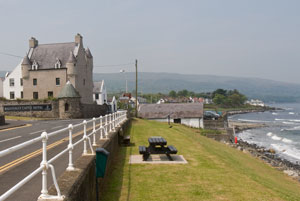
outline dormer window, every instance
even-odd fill
[[[56,57],[55,69],[60,69],[61,67],[61,63],[59,59],[57,58]]]
[[[32,70],[38,70],[38,64],[34,59],[32,66]]]

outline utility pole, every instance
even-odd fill
[[[137,58],[135,63],[136,71],[136,95],[135,110],[135,117],[138,117],[138,105],[137,107],[138,99],[138,76],[137,65],[137,61],[138,63]]]

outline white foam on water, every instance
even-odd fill
[[[237,119],[240,121],[247,122],[251,122],[264,123],[270,122],[271,121],[266,121],[256,120],[242,119]]]
[[[296,127],[284,129],[284,130],[289,131],[300,130],[300,126],[296,126]]]
[[[268,132],[267,135],[268,136],[272,136],[274,134],[272,132]]]
[[[275,121],[283,121],[296,122],[300,122],[300,119],[281,119],[275,118]]]
[[[300,158],[300,150],[290,146],[291,145],[285,145],[275,144],[271,144],[271,145],[275,150],[280,152],[280,154],[288,156],[297,160],[299,160]]]
[[[272,115],[278,115],[278,113],[273,112]]]
[[[293,122],[288,122],[284,121],[281,123],[289,125],[295,125],[297,123]]]
[[[290,115],[294,115],[296,113],[292,112],[289,112]]]
[[[289,144],[293,143],[293,141],[289,139],[285,138],[283,138],[282,141],[286,143],[290,143]]]
[[[282,140],[282,138],[277,136],[278,135],[274,135],[271,137],[272,139],[277,141]]]

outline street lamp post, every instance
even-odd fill
[[[127,78],[126,73],[124,69],[122,69],[121,68],[120,73],[124,73],[126,82],[126,93],[128,93],[128,91]]]

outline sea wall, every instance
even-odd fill
[[[60,188],[62,195],[65,195],[64,201],[92,201],[96,200],[96,196],[95,165],[95,155],[89,155],[85,156],[82,156],[75,161],[74,165],[77,170],[75,171],[65,171],[58,179],[58,184]],[[110,153],[107,164],[106,171],[104,178],[98,178],[100,197],[101,197],[103,187],[105,183],[109,180],[108,173],[112,171],[113,167],[112,163],[113,159],[117,155],[120,146],[119,141],[125,131],[129,128],[130,120],[128,120],[120,126],[122,127],[117,127],[116,131],[109,133],[107,140],[101,140],[97,142],[98,146],[93,146],[94,150],[99,147],[106,149]],[[56,191],[54,185],[52,185],[49,190],[49,194],[56,195]]]
[[[0,115],[0,125],[5,125],[5,116],[4,115]]]

